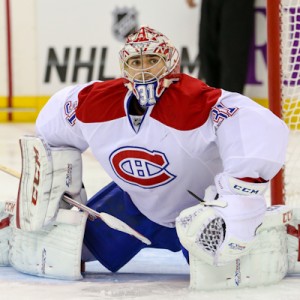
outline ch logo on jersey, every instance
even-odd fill
[[[216,123],[217,127],[220,126],[223,121],[228,118],[233,116],[238,110],[240,108],[235,107],[231,108],[226,107],[224,104],[220,103],[216,105],[215,105],[212,110],[213,121]]]
[[[157,187],[168,183],[177,177],[166,170],[169,164],[169,163],[166,157],[163,153],[156,151],[150,151],[146,149],[137,147],[123,147],[113,152],[110,156],[110,163],[115,173],[119,178],[128,183],[134,185],[144,188],[149,189]]]

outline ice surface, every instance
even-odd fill
[[[213,291],[193,291],[189,289],[189,282],[188,267],[180,254],[162,250],[146,249],[139,254],[118,273],[114,274],[108,272],[96,262],[92,262],[87,264],[83,280],[76,282],[45,279],[19,273],[10,267],[5,267],[0,269],[0,300],[7,300],[15,299],[28,300],[33,300],[37,299],[48,300],[56,300],[115,299],[168,300],[232,300],[236,299],[241,300],[295,300],[300,299],[300,277],[290,277],[286,278],[277,284],[263,287]]]

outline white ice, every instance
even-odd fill
[[[189,289],[189,267],[180,253],[174,253],[164,250],[147,249],[140,252],[136,257],[117,273],[113,274],[109,272],[97,262],[91,262],[86,265],[86,272],[81,281],[67,281],[46,279],[22,274],[9,267],[0,267],[0,300],[37,300],[80,300],[106,299],[143,300],[208,300],[295,300],[300,299],[300,276],[288,276],[280,282],[269,286],[229,290],[209,291],[193,291]],[[0,124],[0,164],[20,172],[21,163],[18,139],[21,135],[34,133],[34,128],[32,124]],[[88,150],[83,156],[84,166],[84,180],[89,196],[91,196],[110,181]],[[16,198],[18,183],[16,179],[0,171],[0,200],[4,201]]]

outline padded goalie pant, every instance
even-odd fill
[[[165,227],[151,221],[138,210],[127,193],[125,192],[113,182],[112,182],[97,193],[88,201],[87,206],[99,212],[106,212],[118,218],[126,223],[137,231],[145,236],[153,243],[149,246],[132,236],[122,232],[112,229],[99,219],[93,221],[89,220],[87,221],[84,239],[84,244],[99,262],[109,270],[113,272],[117,272],[121,268],[128,262],[141,250],[146,247],[163,249],[167,249],[173,252],[182,251],[187,260],[187,251],[183,249],[179,241],[175,228],[171,228]]]

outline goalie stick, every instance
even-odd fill
[[[83,211],[87,212],[92,219],[100,219],[110,227],[116,230],[126,233],[135,237],[144,243],[150,246],[151,241],[141,234],[119,219],[109,214],[102,212],[98,212],[90,208],[83,204],[79,203],[65,194],[62,199],[69,204],[74,206]],[[20,179],[20,174],[16,171],[0,164],[0,170],[7,174],[8,174],[16,178]],[[8,214],[13,214],[14,212],[15,203],[8,200],[5,204],[5,212],[10,213]]]

